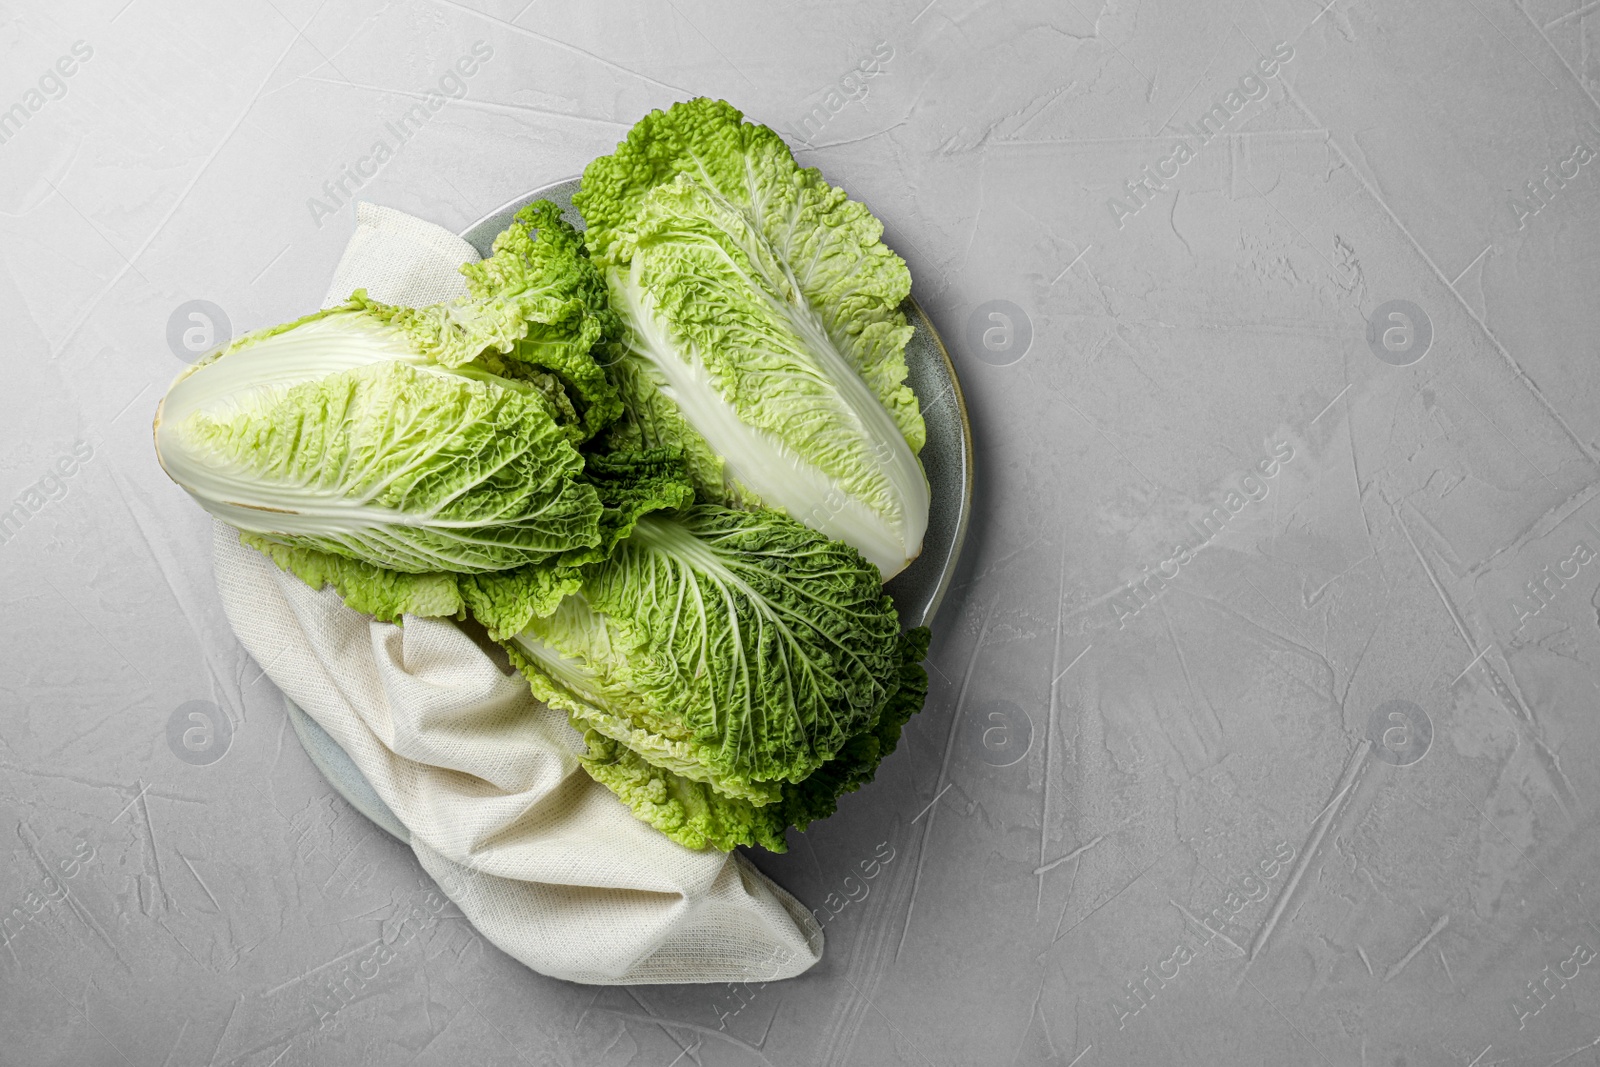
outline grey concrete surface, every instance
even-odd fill
[[[1600,403],[1600,5],[1582,0],[921,1],[873,4],[475,0],[7,3],[0,4],[0,501],[12,509],[0,543],[5,669],[0,684],[0,1063],[181,1065],[530,1064],[608,1065],[1573,1065],[1600,1061],[1600,650]],[[976,433],[978,505],[964,567],[936,625],[930,702],[876,781],[782,855],[755,858],[826,920],[827,956],[803,978],[765,986],[588,989],[529,974],[433,900],[410,853],[352,812],[319,777],[288,728],[279,694],[231,636],[210,583],[207,520],[153,463],[148,426],[156,398],[195,347],[314,308],[351,227],[353,195],[458,228],[520,192],[576,173],[649,109],[697,93],[728,97],[882,216],[962,374]],[[467,77],[452,72],[478,41],[492,53]]]

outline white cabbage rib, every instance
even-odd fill
[[[277,335],[258,340],[188,369],[175,381],[158,408],[155,424],[156,453],[163,469],[213,515],[241,529],[258,533],[276,533],[283,520],[265,521],[270,514],[294,513],[296,527],[310,534],[347,536],[378,532],[370,527],[405,520],[387,508],[376,508],[335,491],[282,487],[237,471],[202,463],[182,439],[182,428],[197,414],[220,422],[247,411],[263,409],[295,385],[343,371],[388,361],[422,364],[394,327],[330,317],[308,322]]]
[[[526,393],[535,392],[529,385],[470,368],[444,368],[416,352],[399,328],[354,315],[335,315],[305,322],[283,332],[244,343],[180,374],[158,408],[154,429],[157,457],[164,470],[211,514],[238,529],[267,536],[289,533],[343,544],[363,558],[386,560],[390,566],[410,570],[475,570],[473,546],[493,551],[505,542],[473,534],[486,525],[486,516],[451,521],[436,516],[456,495],[435,499],[426,510],[408,512],[374,502],[389,483],[379,481],[358,497],[347,494],[336,477],[327,487],[263,479],[242,465],[205,463],[183,438],[186,424],[197,415],[220,421],[265,408],[299,384],[357,368],[383,363],[404,363],[420,371],[446,377],[492,379],[496,385]],[[500,524],[500,529],[537,528],[544,513],[556,507],[560,494],[547,494],[545,507],[514,522]],[[424,540],[393,535],[393,527],[424,527],[438,535]]]
[[[604,685],[600,675],[579,656],[572,654],[564,655],[552,648],[530,632],[524,631],[512,636],[511,641],[554,680],[590,703],[597,704],[604,701]],[[579,598],[570,598],[562,606],[562,610],[573,611],[572,601]],[[582,610],[587,613],[587,604],[582,604]]]
[[[773,300],[763,284],[751,284],[804,342],[805,351],[792,354],[813,365],[807,369],[834,384],[855,420],[855,429],[870,445],[895,503],[888,515],[874,510],[777,435],[745,422],[720,392],[700,353],[673,340],[656,314],[654,297],[640,282],[641,260],[636,257],[627,272],[611,271],[612,292],[633,329],[633,352],[656,369],[665,382],[662,392],[675,403],[685,419],[725,462],[728,476],[772,507],[830,538],[851,545],[878,568],[885,580],[898,573],[920,553],[929,511],[929,487],[921,467],[896,422],[852,365],[840,354],[813,310],[805,304]]]

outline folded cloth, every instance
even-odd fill
[[[561,714],[536,700],[522,678],[501,668],[454,620],[407,617],[403,626],[378,622],[347,607],[331,589],[314,591],[239,541],[235,530],[217,523],[213,559],[222,605],[242,644],[280,688],[337,742],[406,827],[420,865],[487,939],[540,974],[591,984],[696,983],[779,979],[802,973],[820,958],[823,934],[809,911],[739,854],[687,849],[644,823],[579,767],[582,739]],[[361,286],[379,301],[416,305],[438,302],[466,291],[456,267],[480,257],[470,245],[437,226],[389,208],[360,204],[354,234],[336,271],[328,303],[339,303]]]

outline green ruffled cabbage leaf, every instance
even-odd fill
[[[506,643],[537,697],[566,712],[589,741],[584,766],[643,818],[688,846],[730,848],[743,842],[781,850],[783,829],[825,815],[840,793],[859,786],[898,736],[898,724],[921,704],[918,662],[926,648],[924,630],[904,636],[876,568],[855,551],[771,510],[740,510],[702,503],[681,515],[645,515],[607,559],[583,567],[580,584],[552,613],[533,620]]]
[[[548,201],[528,207],[497,240],[492,257],[466,268],[469,296],[421,310],[381,304],[359,290],[343,305],[241,337],[179,376],[162,402],[154,427],[158,458],[170,476],[213,514],[261,543],[319,552],[393,572],[484,574],[544,563],[603,544],[604,507],[577,447],[621,413],[620,395],[604,371],[621,328],[579,237]],[[360,568],[345,568],[330,580],[362,584]]]
[[[774,130],[747,122],[726,102],[698,99],[647,115],[613,154],[590,162],[573,202],[586,217],[585,239],[626,327],[626,353],[618,373],[625,413],[614,432],[627,447],[673,446],[685,452],[704,498],[732,505],[764,504],[859,550],[889,578],[919,554],[927,522],[929,487],[916,455],[926,436],[917,401],[906,381],[905,345],[912,333],[901,307],[911,288],[907,266],[882,241],[883,224],[811,168],[801,168]]]

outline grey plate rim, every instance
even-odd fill
[[[382,799],[345,750],[328,734],[324,728],[285,694],[284,702],[290,722],[301,745],[317,769],[340,796],[369,820],[398,840],[409,843],[410,835],[407,828]]]

